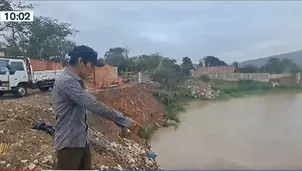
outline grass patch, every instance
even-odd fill
[[[142,129],[140,130],[138,134],[139,134],[139,136],[145,139],[149,139],[152,135],[156,129],[156,126],[152,124],[146,124],[148,125],[144,125]]]
[[[172,120],[177,121],[175,122],[180,122],[179,118],[178,116],[179,112],[184,112],[185,110],[185,106],[184,108],[185,104],[180,102],[174,104],[170,104],[164,107],[166,107],[166,118]]]
[[[216,99],[221,100],[223,100],[231,98],[236,98],[251,95],[264,95],[271,92],[276,92],[293,91],[302,90],[301,86],[294,84],[293,85],[281,86],[281,85],[274,87],[268,82],[259,82],[250,80],[230,81],[216,80],[212,80],[210,84],[212,85],[212,88],[220,91],[220,96]]]
[[[211,79],[210,78],[208,75],[202,75],[198,78],[201,80],[207,83],[210,82]]]
[[[165,107],[166,111],[165,115],[165,119],[174,120],[172,121],[180,122],[178,115],[181,112],[185,111],[185,106],[189,100],[195,99],[194,98],[191,94],[190,90],[189,90],[185,88],[178,88],[168,91],[158,90],[160,91],[155,91],[154,94]]]

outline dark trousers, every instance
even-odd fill
[[[57,151],[58,162],[57,166],[57,170],[91,170],[91,154],[89,145],[88,145],[84,148],[64,148],[60,150]]]

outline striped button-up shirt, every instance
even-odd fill
[[[56,115],[55,136],[55,147],[57,151],[66,147],[85,147],[89,142],[87,130],[88,129],[87,120],[86,109],[97,115],[110,120],[114,122],[118,125],[122,127],[131,127],[131,121],[129,118],[125,117],[119,112],[109,108],[109,107],[104,104],[99,102],[90,94],[85,90],[84,81],[70,68],[68,67],[64,69],[62,74],[56,78],[52,92],[52,106]]]

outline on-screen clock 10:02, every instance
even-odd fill
[[[30,20],[30,13],[28,12],[15,12],[17,13],[12,12],[8,13],[10,12],[6,12],[4,15],[7,21],[8,20]]]

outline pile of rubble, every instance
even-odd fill
[[[151,77],[151,74],[150,74],[146,72],[125,72],[119,77],[121,77],[124,83],[148,83],[153,82],[150,77]]]
[[[188,80],[187,79],[185,86],[191,90],[191,95],[195,97],[196,98],[209,99],[213,99],[218,96],[219,96],[220,91],[212,89],[211,85],[210,85],[199,80],[195,80],[192,79]]]
[[[0,169],[11,169],[34,170],[32,169],[44,170],[55,169],[56,163],[56,156],[54,148],[54,140],[52,136],[44,132],[32,129],[32,124],[38,120],[43,120],[50,125],[55,123],[54,115],[50,105],[50,93],[42,93],[40,94],[32,95],[19,99],[6,99],[0,101]],[[153,158],[147,157],[150,150],[144,145],[135,141],[124,139],[122,143],[113,141],[93,128],[93,129],[88,130],[92,140],[93,169],[113,169],[117,170],[128,169],[153,169],[157,170],[159,167]]]
[[[139,170],[143,169],[154,170],[158,170],[160,169],[158,165],[156,163],[154,158],[148,156],[148,153],[151,152],[149,148],[144,147],[137,143],[132,140],[124,138],[121,143],[111,142],[104,135],[99,133],[99,132],[93,130],[89,130],[90,134],[92,138],[92,141],[94,149],[102,154],[106,156],[111,156],[109,157],[115,158],[115,160],[119,161],[119,164],[114,167],[110,167],[106,165],[102,165],[99,169],[114,169],[121,170],[125,169],[132,170]]]
[[[134,72],[124,72],[120,77],[123,79],[124,83],[134,83],[138,82],[138,78],[139,80],[138,75],[138,74]]]
[[[201,91],[200,88],[197,86],[188,86],[188,88],[190,88],[192,95],[193,96],[196,98],[209,99],[213,99],[218,96],[220,91],[218,89],[217,91],[212,89],[210,84],[203,89]]]

